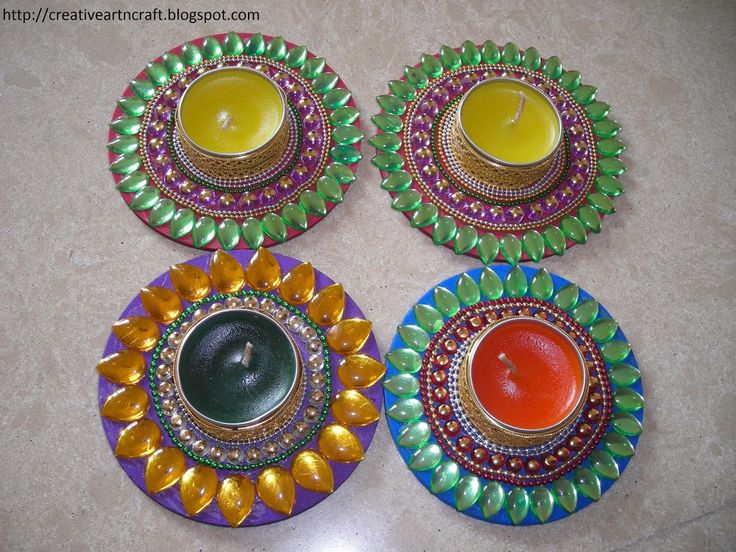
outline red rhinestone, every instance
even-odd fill
[[[590,395],[588,399],[588,400],[591,405],[597,405],[602,401],[602,397],[600,393],[595,392],[591,394]]]
[[[579,450],[582,446],[582,441],[579,437],[575,436],[572,436],[568,441],[568,446],[574,450]]]
[[[470,333],[470,332],[467,327],[463,326],[461,326],[455,331],[455,335],[458,339],[463,340],[467,339]]]
[[[526,469],[528,473],[537,473],[541,467],[541,463],[537,460],[535,459],[532,459],[528,460],[526,465]]]
[[[436,366],[440,367],[444,367],[448,365],[449,365],[450,361],[449,357],[447,355],[441,354],[435,358],[434,362]]]
[[[495,311],[492,311],[486,314],[486,320],[489,322],[493,322],[497,320],[498,320],[499,316],[498,315]]]
[[[457,351],[458,347],[457,342],[451,339],[447,339],[443,344],[443,349],[448,353],[453,353]]]
[[[444,432],[449,436],[456,436],[460,430],[460,426],[458,422],[451,420],[446,423],[444,427]]]
[[[590,425],[586,423],[583,423],[578,427],[577,432],[581,437],[585,437],[589,436],[592,432],[592,429]]]
[[[593,422],[597,421],[600,417],[600,413],[597,409],[593,408],[587,412],[586,417],[588,420]]]
[[[505,464],[505,457],[502,455],[498,454],[494,454],[491,458],[490,462],[491,466],[495,469],[501,469]]]
[[[434,397],[437,402],[445,402],[448,398],[448,391],[443,387],[438,387],[434,389],[433,394]]]
[[[549,469],[553,469],[557,461],[557,458],[553,455],[549,455],[545,457],[544,461],[544,465]]]
[[[509,459],[507,464],[509,469],[510,470],[514,472],[519,472],[523,467],[523,462],[520,458],[516,457],[513,457]]]
[[[489,454],[487,450],[483,448],[477,448],[473,450],[472,456],[476,462],[482,463],[486,462],[489,458]]]
[[[450,417],[452,411],[451,407],[447,404],[442,404],[438,406],[436,410],[439,417],[446,419]]]
[[[462,437],[457,440],[457,445],[459,449],[465,452],[468,452],[472,447],[473,442],[472,441],[469,437],[465,436]]]
[[[557,449],[556,454],[557,458],[563,461],[567,460],[569,458],[570,454],[569,450],[565,447],[560,447],[562,448]]]
[[[482,319],[481,317],[476,315],[476,316],[471,317],[468,322],[472,329],[478,329],[482,327],[483,323]]]
[[[598,386],[599,382],[598,378],[594,376],[591,376],[589,380],[589,386],[590,388],[594,388]],[[593,364],[594,367],[594,363],[590,363]]]
[[[445,371],[443,370],[438,370],[432,374],[432,379],[435,383],[440,384],[444,383],[447,379],[447,375]]]

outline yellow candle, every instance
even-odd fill
[[[256,149],[268,142],[277,132],[284,118],[285,108],[282,96],[274,83],[261,73],[245,67],[229,67],[208,72],[195,79],[182,96],[179,107],[179,118],[180,128],[194,145],[211,153],[225,155],[243,154]]]
[[[459,115],[462,129],[470,143],[481,153],[495,161],[511,165],[525,165],[538,163],[546,158],[556,149],[561,137],[561,122],[557,112],[551,101],[535,88],[523,82],[510,79],[490,79],[477,85],[468,92],[462,102]]]

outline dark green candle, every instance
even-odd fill
[[[196,413],[217,424],[228,426],[242,426],[258,423],[280,408],[295,388],[298,375],[296,348],[284,329],[274,320],[257,312],[246,310],[226,310],[211,314],[193,327],[185,336],[180,348],[177,360],[177,375],[181,396]]]

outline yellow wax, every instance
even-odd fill
[[[180,101],[180,121],[184,131],[191,141],[202,149],[221,154],[235,154],[250,151],[266,143],[277,131],[282,120],[284,109],[281,97],[273,82],[258,72],[242,68],[226,68],[205,73],[193,81]]]
[[[561,127],[557,113],[551,103],[536,89],[522,82],[504,79],[494,79],[483,82],[469,91],[463,102],[460,113],[460,120],[466,135],[474,145],[484,153],[500,161],[512,164],[528,164],[543,160],[554,150],[560,138]],[[523,100],[523,107],[518,110]]]

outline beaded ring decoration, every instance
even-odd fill
[[[512,42],[499,49],[490,39],[480,46],[466,40],[459,49],[443,46],[437,55],[424,54],[417,65],[405,67],[403,78],[389,82],[390,93],[376,97],[382,111],[371,119],[381,131],[369,140],[377,151],[371,162],[382,172],[382,187],[392,195],[392,207],[406,215],[412,225],[431,237],[435,244],[450,247],[457,253],[477,257],[485,264],[498,260],[513,264],[527,260],[537,261],[548,255],[563,255],[567,247],[587,242],[589,232],[599,233],[603,216],[615,212],[612,198],[624,192],[618,179],[627,169],[619,158],[625,145],[616,137],[622,127],[608,117],[610,105],[598,100],[596,87],[581,83],[581,73],[564,69],[558,57],[543,58],[533,46],[522,51]],[[478,85],[502,79],[518,83],[551,104],[559,115],[563,140],[540,176],[529,168],[501,167],[485,160],[457,134],[458,109],[470,90]],[[531,180],[517,183],[531,174]]]
[[[348,89],[324,59],[279,37],[231,32],[197,39],[172,49],[150,63],[130,83],[118,101],[110,127],[108,148],[110,166],[118,191],[138,217],[160,233],[180,243],[203,249],[257,248],[283,242],[305,231],[324,217],[343,197],[350,183],[354,181],[355,164],[361,159],[360,144],[363,134],[360,128],[359,113]],[[237,67],[255,70],[271,81],[285,100],[283,132],[279,133],[279,143],[259,157],[264,164],[256,171],[252,165],[260,159],[250,159],[243,174],[221,174],[210,169],[224,166],[192,148],[177,126],[177,111],[184,93],[197,78],[218,69]]]
[[[406,315],[386,356],[385,404],[389,428],[402,457],[419,481],[442,501],[471,516],[494,523],[520,525],[544,523],[565,517],[596,501],[618,479],[632,457],[640,435],[644,404],[640,374],[634,354],[614,318],[592,297],[576,285],[543,269],[503,265],[493,265],[448,278],[424,295]],[[473,351],[488,332],[515,321],[540,324],[568,340],[579,352],[584,373],[579,405],[561,425],[546,433],[520,433],[500,425],[479,401],[482,390],[472,376]],[[498,395],[486,400],[494,409],[501,401]],[[544,387],[553,382],[545,375]]]
[[[382,402],[380,384],[385,371],[370,324],[342,286],[305,263],[261,249],[257,251],[217,252],[172,267],[141,290],[113,326],[102,360],[98,363],[100,412],[106,437],[120,464],[135,484],[160,504],[180,515],[215,525],[248,526],[264,524],[290,517],[318,503],[344,482],[363,458],[375,431]],[[241,319],[253,325],[256,338],[240,349],[241,361],[231,375],[232,339]],[[204,372],[198,357],[210,355],[214,372]],[[226,325],[221,341],[212,338],[213,326]],[[220,381],[219,391],[209,392],[212,379]],[[240,412],[234,405],[250,400]],[[284,354],[274,358],[278,346]]]

